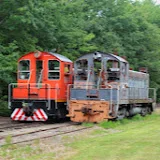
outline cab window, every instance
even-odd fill
[[[64,71],[65,74],[69,74],[71,70],[70,68],[70,64],[65,64]]]
[[[30,75],[30,61],[28,60],[23,60],[19,62],[18,71],[18,75],[19,79],[29,79]]]
[[[76,78],[78,80],[87,80],[88,66],[88,61],[85,59],[83,59],[76,62],[77,69],[77,73]]]
[[[110,60],[109,61],[108,60],[106,64],[106,68],[108,75],[108,81],[119,81],[120,77],[120,65],[118,61]]]
[[[60,62],[56,60],[49,60],[48,63],[48,79],[59,79],[60,77]]]

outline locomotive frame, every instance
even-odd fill
[[[136,114],[140,114],[144,116],[151,113],[154,109],[156,100],[156,90],[153,88],[149,88],[149,74],[141,72],[133,71],[129,69],[129,63],[123,58],[113,54],[108,54],[101,52],[96,52],[94,53],[86,54],[76,60],[74,64],[74,84],[68,87],[68,103],[69,113],[67,116],[71,118],[71,121],[80,122],[99,122],[104,120],[113,119],[120,119],[126,117],[132,116]]]

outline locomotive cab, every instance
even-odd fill
[[[113,84],[128,83],[128,62],[126,61],[122,58],[115,55],[110,54],[110,55],[101,54],[98,52],[93,53],[95,54],[90,54],[86,56],[83,56],[76,61],[75,64],[74,69],[75,67],[75,74],[74,87],[84,88],[87,87],[97,88],[102,87],[106,88],[109,84],[111,85]]]
[[[25,55],[21,57],[18,61],[18,66],[17,83],[13,83],[9,85],[9,106],[12,110],[11,118],[14,120],[38,121],[46,121],[49,117],[56,118],[64,118],[67,113],[66,106],[67,94],[66,92],[68,84],[72,84],[72,61],[65,57],[61,55],[54,53],[47,52],[43,52],[35,51],[37,52],[32,52]]]

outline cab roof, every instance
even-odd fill
[[[62,55],[57,53],[47,52],[44,51],[43,53],[43,51],[40,53],[45,54],[49,54],[55,57],[61,61],[65,62],[69,62],[72,63],[72,61],[66,57]],[[36,52],[30,52],[28,53],[27,53],[20,57],[19,60],[23,57],[24,57],[30,54],[34,54]],[[40,51],[39,50],[39,52],[40,52]]]
[[[109,60],[116,60],[120,62],[123,62],[128,63],[125,59],[121,57],[110,53],[106,53],[97,51],[97,52],[90,53],[82,56],[77,59],[76,61],[83,59],[88,59],[96,57],[94,56],[99,56],[103,58],[107,58]]]
[[[54,56],[60,60],[66,62],[73,62],[71,60],[64,56],[57,53],[47,52],[50,54]]]

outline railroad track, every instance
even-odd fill
[[[7,121],[11,121],[11,118],[9,117],[4,117],[0,116],[0,123],[3,122]]]
[[[56,136],[61,135],[67,134],[80,131],[83,130],[90,128],[88,127],[78,126],[72,123],[68,123],[66,124],[62,124],[55,126],[50,126],[45,128],[41,128],[30,131],[28,131],[21,133],[14,133],[9,135],[11,138],[11,144],[17,144],[22,143],[31,142],[35,140],[48,138]],[[6,144],[5,138],[6,140],[7,135],[2,135],[4,136],[0,136],[0,146],[2,146]]]
[[[41,123],[37,122],[39,123],[14,123],[10,122],[12,123],[6,123],[0,124],[0,132],[5,132],[5,130],[19,129],[29,127],[33,127],[43,125],[45,124]]]
[[[0,117],[0,132],[3,132],[4,129],[11,129],[15,127],[21,127],[19,126],[29,125],[26,123],[21,122],[23,123],[21,123],[16,121],[12,121],[9,117]]]

